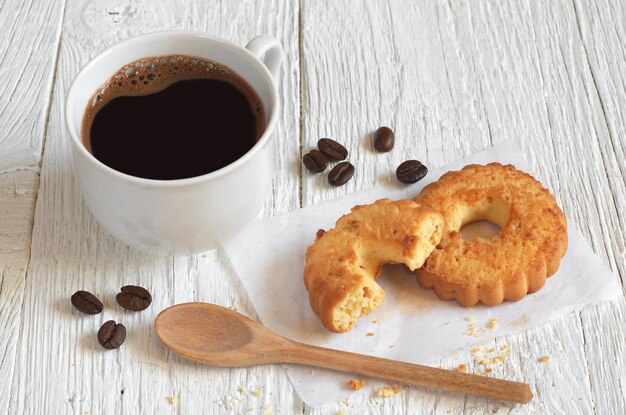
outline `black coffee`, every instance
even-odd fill
[[[253,147],[265,129],[265,114],[259,98],[252,88],[237,74],[223,65],[190,56],[168,56],[144,59],[122,67],[94,96],[85,113],[81,134],[85,146],[99,161],[116,170],[134,176],[151,179],[170,180],[199,176],[219,169],[237,160]]]

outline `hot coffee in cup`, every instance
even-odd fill
[[[265,130],[265,113],[261,99],[250,85],[234,71],[222,64],[193,56],[174,55],[144,58],[121,67],[93,96],[86,109],[81,130],[81,137],[86,148],[102,163],[125,174],[148,179],[173,180],[201,176],[231,164],[251,149]]]

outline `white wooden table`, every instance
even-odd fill
[[[155,337],[151,326],[158,310],[183,301],[207,301],[229,306],[254,317],[254,311],[222,250],[192,257],[162,258],[142,254],[115,240],[98,226],[81,201],[71,167],[68,138],[63,119],[65,94],[76,72],[100,50],[130,36],[161,29],[189,29],[216,35],[244,44],[256,34],[269,33],[280,39],[287,51],[279,86],[284,108],[277,130],[279,159],[264,215],[269,217],[391,180],[396,165],[414,157],[434,168],[509,138],[518,142],[539,177],[556,195],[569,218],[576,222],[594,249],[625,282],[626,272],[626,5],[623,0],[512,1],[423,1],[221,0],[0,0],[0,414],[198,413],[351,414],[374,413],[508,413],[623,414],[626,410],[626,309],[624,299],[575,313],[538,329],[495,342],[509,344],[513,353],[493,375],[532,383],[536,398],[527,406],[515,406],[411,387],[391,399],[365,397],[313,410],[300,401],[280,366],[230,370],[196,365],[168,353]],[[299,159],[323,136],[337,137],[351,149],[356,172],[352,181],[342,188],[329,188],[322,177],[303,173]],[[115,292],[127,283],[147,286],[156,298],[151,307],[143,313],[125,313],[115,303]],[[119,351],[102,351],[94,335],[102,322],[112,318],[125,323],[130,333]],[[97,316],[80,316],[72,310],[68,297],[81,288],[103,297],[106,311]],[[382,124],[396,129],[397,147],[385,156],[373,154],[368,134]],[[473,362],[469,352],[440,362],[444,368]],[[241,386],[260,393],[238,392]],[[550,362],[536,361],[547,354]]]

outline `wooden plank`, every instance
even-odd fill
[[[390,180],[396,165],[408,158],[417,158],[435,167],[503,140],[514,139],[521,145],[539,179],[554,191],[569,217],[577,222],[597,252],[619,271],[624,263],[616,255],[624,251],[621,236],[613,237],[604,229],[623,229],[614,200],[625,200],[618,185],[621,177],[607,179],[615,170],[620,148],[608,149],[611,141],[578,30],[576,11],[570,2],[529,3],[511,2],[440,2],[424,3],[363,1],[351,3],[347,14],[345,2],[303,2],[303,151],[313,148],[321,136],[335,137],[346,144],[356,168],[354,180],[343,188],[330,189],[323,176],[304,175],[303,200],[306,205]],[[534,383],[539,400],[514,410],[521,413],[586,412],[621,404],[620,388],[613,384],[610,398],[598,403],[607,379],[621,379],[624,361],[622,328],[624,300],[570,316],[508,340],[514,351],[497,375]],[[375,413],[443,413],[452,412],[481,413],[514,408],[473,399],[413,390],[390,402],[364,398],[354,405],[357,409],[366,406]],[[367,134],[384,123],[396,129],[396,149],[385,155],[372,153]],[[620,21],[604,16],[595,20],[597,25],[607,25],[606,33],[614,33]],[[621,89],[610,73],[606,77],[617,84],[607,86],[615,96]],[[545,353],[553,358],[546,364],[536,361]],[[606,339],[590,346],[589,337]],[[308,414],[328,411],[307,409]],[[609,364],[615,364],[615,370],[606,371]],[[330,410],[342,409],[339,403]],[[607,365],[596,364],[606,359]]]
[[[0,301],[0,319],[3,323],[0,329],[0,395],[6,398],[0,401],[0,413],[8,413],[13,377],[20,367],[15,368],[17,344],[21,324],[25,282],[30,252],[33,213],[38,185],[38,174],[46,122],[48,116],[50,99],[62,21],[63,1],[55,0],[42,3],[38,1],[6,0],[0,4],[0,26],[2,33],[0,44]]]
[[[38,174],[30,170],[18,170],[10,172],[6,172],[0,175],[0,218],[1,222],[0,233],[0,254],[6,258],[13,256],[27,262],[29,254],[32,222],[32,210],[34,206],[35,190],[38,180]]]
[[[15,369],[15,357],[21,322],[22,310],[26,271],[30,254],[30,239],[32,227],[32,211],[35,199],[35,190],[38,180],[38,174],[28,170],[0,173],[0,254],[0,319],[3,323],[0,327],[0,396],[10,396],[11,388],[11,382]],[[0,413],[7,413],[9,404],[8,398],[0,401]]]
[[[613,199],[605,201],[610,208],[606,215],[610,216],[609,229],[626,229],[626,214],[622,208],[626,195],[626,142],[624,138],[626,134],[626,63],[626,7],[622,1],[575,1],[574,6],[585,55],[607,129],[602,127],[604,138],[599,142],[609,187],[607,191]],[[596,414],[617,412],[626,408],[626,395],[624,388],[626,381],[626,349],[624,344],[626,307],[622,300],[606,311],[593,309],[581,313],[584,324],[585,348],[589,357],[588,363]],[[619,274],[623,284],[626,279],[626,246],[624,232],[608,232],[597,236],[606,241],[607,259]]]
[[[301,413],[303,404],[295,397],[282,368],[276,366],[234,370],[203,367],[180,359],[166,351],[155,337],[151,326],[158,311],[177,302],[199,300],[228,305],[250,314],[252,310],[223,253],[216,251],[190,258],[160,258],[142,254],[128,248],[101,230],[81,201],[71,167],[70,151],[63,120],[64,98],[73,77],[88,60],[105,47],[130,36],[155,30],[172,29],[189,29],[221,36],[243,45],[256,34],[268,33],[278,37],[288,54],[279,82],[284,111],[276,132],[276,154],[297,155],[299,146],[298,9],[293,4],[277,0],[237,2],[233,1],[207,2],[199,0],[179,3],[139,0],[129,3],[112,0],[98,1],[68,0],[51,112],[33,235],[32,258],[26,281],[23,324],[17,349],[19,370],[15,373],[9,408],[11,413],[161,413],[172,411],[187,413],[210,413],[235,412],[234,406],[245,412],[249,406],[259,414],[263,405],[270,404],[280,413]],[[265,216],[296,208],[298,204],[298,171],[291,158],[278,158],[272,192],[268,197]],[[128,282],[144,286],[153,293],[154,301],[149,309],[140,313],[125,312],[115,304],[115,292]],[[128,338],[121,350],[105,351],[97,344],[95,334],[100,325],[108,319],[122,320],[128,329]],[[99,316],[81,316],[70,307],[69,296],[78,289],[86,289],[98,295],[105,303],[105,311]],[[239,385],[262,391],[260,396],[236,391]]]
[[[43,2],[36,0],[23,1],[19,0],[5,0],[0,6],[0,28],[2,28],[2,41],[0,41],[0,126],[0,172],[26,168],[38,170],[42,150],[45,125],[47,119],[54,73],[56,64],[62,17],[63,1],[58,0]]]
[[[585,55],[607,128],[608,138],[600,141],[600,147],[604,157],[607,179],[611,184],[614,202],[624,200],[626,196],[626,142],[623,138],[626,134],[626,68],[626,50],[624,45],[626,37],[626,6],[623,2],[609,0],[593,2],[576,0],[574,3],[579,32],[581,37]],[[617,252],[624,252],[624,233],[614,234]],[[626,214],[623,209],[617,208],[620,227],[623,229],[626,222]],[[624,282],[624,255],[621,261],[615,261]]]

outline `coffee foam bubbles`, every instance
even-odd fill
[[[234,85],[247,97],[251,107],[256,111],[260,134],[264,128],[265,120],[264,110],[259,97],[249,84],[236,73],[224,65],[202,58],[184,55],[169,55],[165,56],[143,58],[123,66],[94,94],[84,116],[81,131],[81,136],[84,144],[90,151],[89,132],[95,114],[110,101],[120,96],[139,96],[153,94],[164,90],[175,82],[193,79],[216,79],[225,81]]]
[[[107,97],[111,99],[115,96],[144,95],[159,92],[175,82],[190,79],[221,79],[231,82],[240,88],[246,87],[239,76],[223,65],[204,59],[180,55],[174,55],[152,58],[144,58],[126,65],[121,68],[106,82],[98,93],[94,96],[95,102],[103,102]]]

